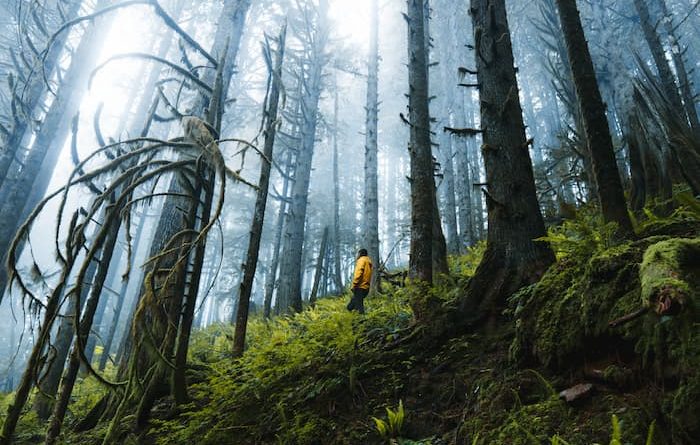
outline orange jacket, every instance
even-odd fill
[[[367,290],[370,288],[370,282],[372,274],[372,262],[368,256],[362,256],[357,259],[352,285],[352,289],[359,288]]]

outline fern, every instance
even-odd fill
[[[647,437],[645,444],[646,445],[652,445],[655,431],[655,426],[656,422],[654,419],[650,425],[648,430]]]
[[[373,417],[372,418],[375,424],[377,431],[382,439],[387,440],[397,438],[401,435],[401,431],[405,420],[405,412],[402,400],[400,400],[398,407],[395,411],[388,407],[385,408],[387,413],[387,421]]]
[[[622,445],[621,439],[622,441],[621,425],[619,419],[614,413],[612,416],[612,435],[610,445]]]

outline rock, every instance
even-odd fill
[[[572,403],[579,400],[589,397],[592,393],[594,389],[594,385],[589,383],[583,384],[578,384],[563,391],[559,392],[559,398],[564,400],[568,403]]]

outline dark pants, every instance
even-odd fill
[[[365,313],[363,301],[368,294],[369,290],[358,288],[354,288],[353,291],[353,295],[347,307],[349,311],[357,310],[361,314]]]

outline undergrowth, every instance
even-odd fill
[[[512,296],[499,324],[450,338],[436,336],[430,343],[422,340],[445,330],[414,322],[421,309],[427,314],[453,311],[486,246],[479,243],[464,256],[451,258],[452,274],[430,289],[413,284],[366,299],[367,314],[362,316],[344,309],[349,297],[325,298],[301,313],[267,320],[254,316],[249,325],[246,354],[235,360],[230,353],[233,326],[215,325],[195,333],[191,341],[188,378],[191,403],[177,407],[167,398],[157,405],[149,430],[137,437],[124,425],[124,443],[165,444],[298,444],[503,445],[692,444],[700,431],[700,376],[700,326],[697,308],[700,269],[696,248],[700,216],[691,201],[666,218],[651,214],[635,222],[639,239],[623,242],[616,240],[614,226],[606,225],[586,209],[545,236],[557,253],[558,260],[540,281]],[[657,276],[671,284],[683,282],[683,310],[673,315],[656,316],[652,308],[659,289],[668,294],[666,287],[653,284]],[[78,419],[101,394],[88,378],[79,385],[71,409]],[[560,391],[583,381],[593,381],[597,389],[586,399],[570,404],[559,398]],[[23,421],[26,443],[36,441],[40,428],[29,414]],[[609,322],[646,306],[652,309],[632,321],[611,329]],[[66,443],[89,443],[100,438],[100,428],[82,436],[66,436]],[[7,401],[0,397],[0,413]]]
[[[192,358],[211,368],[211,379],[192,388],[194,399],[192,409],[171,420],[158,421],[150,434],[158,444],[197,442],[203,444],[235,443],[230,440],[235,435],[240,443],[269,443],[273,438],[280,443],[328,443],[346,435],[349,425],[334,417],[334,413],[342,413],[366,392],[365,380],[385,371],[378,347],[394,342],[410,322],[412,315],[401,291],[368,299],[366,317],[346,311],[344,299],[320,299],[315,306],[295,315],[271,320],[256,319],[250,323],[247,352],[237,361],[230,360],[225,338],[230,337],[230,327],[215,326],[194,335]]]

